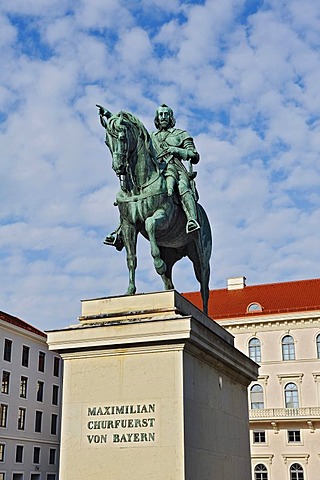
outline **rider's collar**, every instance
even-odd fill
[[[156,135],[163,132],[167,132],[171,133],[176,129],[172,127],[171,127],[165,130],[158,130],[155,132],[155,136]]]

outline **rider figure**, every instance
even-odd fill
[[[157,131],[151,133],[152,142],[159,160],[166,163],[164,173],[167,184],[168,195],[172,196],[175,185],[177,185],[180,199],[187,218],[186,232],[190,233],[201,228],[197,220],[196,194],[195,187],[192,188],[191,181],[195,177],[194,173],[188,172],[182,162],[190,160],[191,164],[195,164],[199,162],[199,155],[195,147],[193,140],[187,131],[174,128],[175,121],[172,109],[164,104],[158,107],[154,121]]]
[[[199,155],[195,147],[192,137],[184,130],[174,128],[175,124],[175,120],[172,109],[163,103],[157,110],[154,121],[157,131],[151,133],[152,140],[160,165],[163,169],[167,185],[168,195],[172,196],[176,184],[181,202],[182,206],[187,218],[186,232],[190,233],[200,229],[200,226],[197,220],[197,206],[196,208],[197,194],[193,180],[197,174],[192,172],[192,166],[189,173],[181,161],[190,161],[190,164],[195,164],[199,162]],[[123,249],[123,244],[121,236],[121,227],[119,227],[105,238],[104,244],[113,245],[119,250]],[[103,116],[109,117],[110,113],[101,106],[99,111],[101,124],[105,127],[105,121]]]

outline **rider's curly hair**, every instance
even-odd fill
[[[170,120],[169,127],[171,128],[175,126],[176,122],[175,118],[174,117],[173,111],[169,106],[165,104],[161,104],[156,111],[156,114],[154,120],[155,127],[158,129],[160,128],[160,125],[158,117],[158,109],[161,107],[167,108],[169,112]]]

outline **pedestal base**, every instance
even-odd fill
[[[248,424],[247,386],[257,375],[257,365],[233,347],[233,337],[175,291],[166,291],[152,294],[82,301],[80,324],[48,333],[49,348],[59,352],[64,360],[64,381],[62,418],[60,480],[95,480],[99,479],[122,480],[234,480],[251,478]]]

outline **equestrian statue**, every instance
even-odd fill
[[[136,292],[135,273],[137,265],[136,250],[138,233],[142,234],[149,242],[156,272],[161,276],[165,289],[173,289],[172,268],[177,261],[186,256],[192,261],[195,275],[200,285],[204,313],[208,313],[210,262],[212,239],[210,226],[206,213],[198,201],[198,194],[195,184],[195,173],[192,166],[199,162],[199,156],[191,136],[184,130],[175,128],[175,121],[172,109],[163,103],[157,110],[154,122],[157,130],[150,135],[140,120],[130,113],[122,111],[115,115],[101,105],[97,105],[101,124],[105,130],[105,142],[111,152],[113,169],[120,180],[120,189],[117,194],[115,204],[119,208],[120,226],[105,238],[104,244],[113,245],[120,251],[125,246],[129,276],[129,284],[126,294],[131,295]],[[189,169],[185,167],[182,161],[189,161]]]

